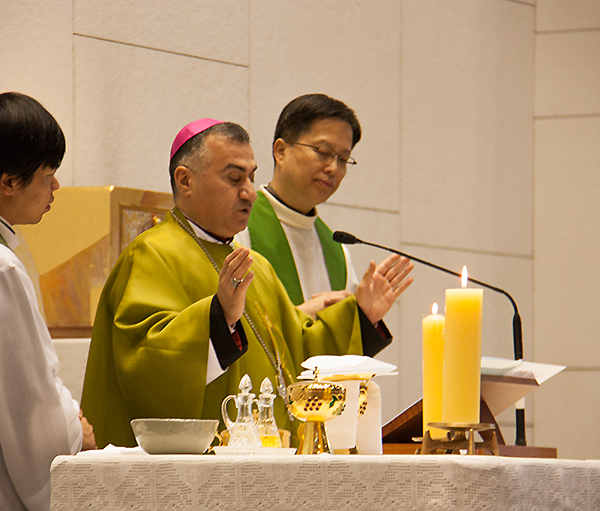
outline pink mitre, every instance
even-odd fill
[[[207,118],[203,118],[198,120],[197,120],[190,123],[181,129],[175,138],[173,142],[170,155],[170,159],[172,159],[176,152],[180,149],[182,145],[196,135],[217,124],[223,123],[223,121]]]

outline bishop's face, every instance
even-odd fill
[[[257,197],[254,188],[254,176],[257,168],[251,144],[234,142],[221,135],[211,135],[206,138],[205,143],[208,154],[208,162],[203,169],[194,168],[194,163],[189,165],[184,189],[178,188],[182,195],[180,207],[192,220],[209,232],[223,238],[231,237],[246,228],[252,206]]]

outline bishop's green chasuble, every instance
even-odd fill
[[[210,338],[209,315],[211,302],[217,290],[218,274],[196,241],[168,214],[161,223],[137,237],[123,252],[109,276],[101,296],[94,325],[82,397],[82,411],[93,426],[98,447],[102,448],[109,443],[121,446],[135,446],[136,442],[129,423],[132,418],[208,418],[221,420],[220,430],[224,429],[221,416],[221,403],[226,396],[239,393],[240,378],[249,373],[256,394],[265,376],[277,385],[276,370],[244,317],[241,322],[248,341],[248,351],[229,366],[225,373],[206,386],[206,368]],[[291,384],[302,370],[300,363],[309,357],[320,354],[363,354],[358,311],[354,295],[322,311],[316,321],[295,308],[269,262],[258,253],[252,251],[254,279],[247,292],[245,308],[260,335],[274,355],[275,348],[282,359],[286,384]],[[278,427],[296,431],[297,424],[292,425],[281,397],[274,400]],[[230,246],[202,241],[220,269],[224,259],[232,250]],[[274,346],[260,313],[266,314],[273,325]]]

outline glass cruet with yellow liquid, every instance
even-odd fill
[[[273,385],[268,377],[263,380],[260,389],[260,394],[256,402],[258,406],[258,417],[257,424],[261,442],[263,447],[282,447],[282,442],[274,415],[274,401],[276,396],[273,392]]]

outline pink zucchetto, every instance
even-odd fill
[[[196,135],[217,124],[225,122],[223,121],[207,118],[203,118],[190,123],[181,129],[175,138],[173,142],[170,155],[170,159],[172,159],[176,152],[180,149],[182,145]]]

